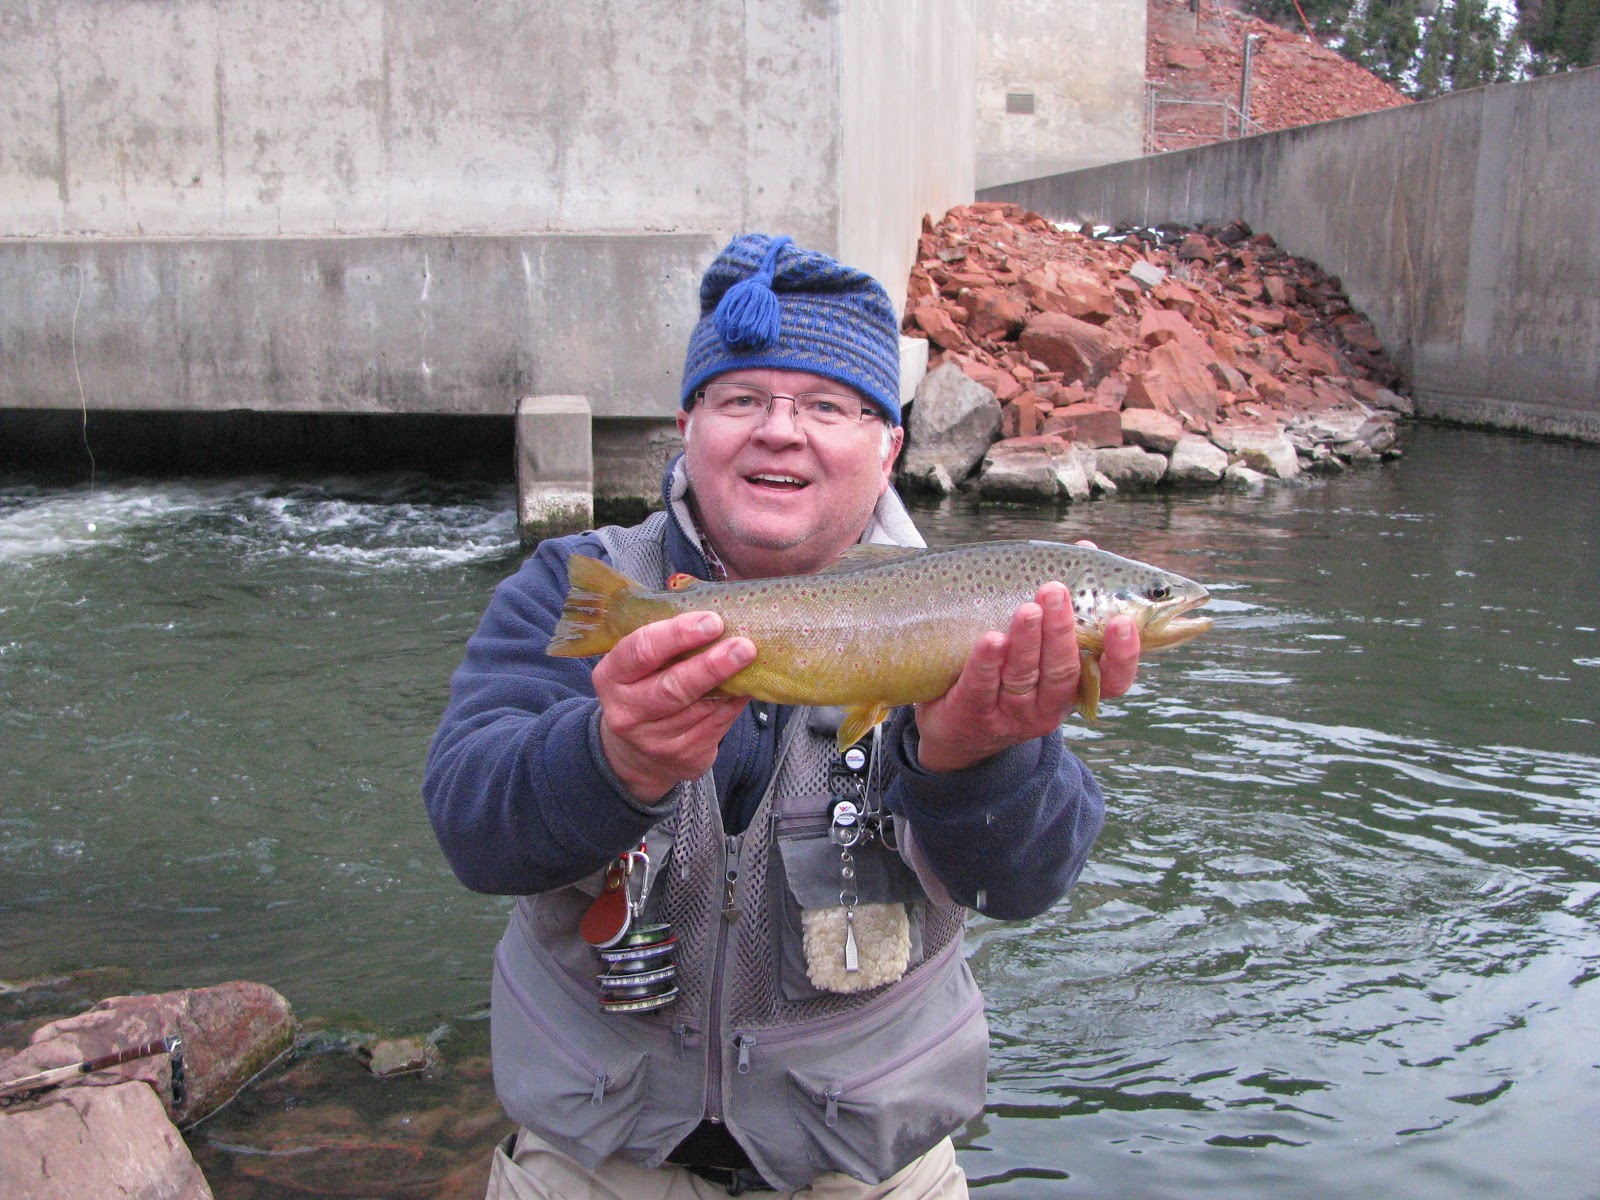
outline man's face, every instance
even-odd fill
[[[767,416],[740,422],[697,412],[679,413],[678,424],[685,437],[685,462],[696,519],[733,578],[754,578],[815,572],[857,542],[889,480],[904,435],[900,428],[890,430],[889,453],[884,455],[884,422],[870,419],[822,429],[796,423],[791,401],[779,398]],[[856,390],[822,376],[791,370],[758,369],[727,372],[714,381],[752,384],[783,396],[819,391],[861,397]]]

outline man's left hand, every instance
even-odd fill
[[[977,642],[953,687],[942,698],[916,705],[920,764],[927,771],[944,772],[970,767],[1013,745],[1057,731],[1077,700],[1081,668],[1072,606],[1066,586],[1054,581],[1038,588],[1035,599],[1016,608],[1007,633],[990,632]],[[1100,667],[1103,699],[1123,695],[1134,683],[1140,651],[1139,633],[1131,617],[1117,616],[1106,624]]]

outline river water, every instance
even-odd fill
[[[1600,450],[1426,425],[1410,432],[1403,462],[1266,493],[1118,499],[1047,514],[948,503],[916,512],[931,542],[1080,535],[1208,582],[1219,624],[1209,636],[1147,662],[1135,692],[1066,733],[1106,786],[1110,816],[1088,872],[1067,901],[1031,923],[974,922],[968,945],[992,1015],[990,1107],[958,1140],[974,1189],[989,1197],[1596,1197],[1600,1087]],[[400,1031],[480,1027],[490,958],[508,903],[462,890],[434,847],[417,792],[421,761],[453,667],[492,587],[518,562],[508,489],[403,478],[103,481],[65,488],[0,480],[0,979],[112,964],[148,991],[245,977],[272,984],[320,1023],[357,1020]]]

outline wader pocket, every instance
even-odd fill
[[[837,1041],[844,1043],[833,1056],[789,1069],[791,1110],[812,1163],[878,1181],[903,1167],[982,1110],[985,1095],[988,1038],[981,997],[964,968],[908,1012],[901,1009],[882,1025],[868,1020]]]
[[[825,994],[861,991],[891,983],[922,960],[922,924],[925,893],[915,875],[898,854],[875,839],[851,848],[856,910],[853,934],[859,970],[851,972],[845,968],[845,918],[842,904],[841,849],[828,838],[825,821],[811,820],[780,819],[777,832],[776,880],[769,886],[779,938],[780,984],[786,1000],[804,1000]]]
[[[648,1070],[644,1052],[625,1039],[592,1002],[580,1001],[563,988],[526,948],[520,933],[512,930],[497,948],[491,998],[491,1052],[497,1093],[507,1114],[591,1168],[626,1142],[639,1116]]]

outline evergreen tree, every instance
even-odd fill
[[[1502,9],[1510,10],[1509,0],[1301,0],[1297,8],[1295,0],[1246,0],[1249,12],[1287,29],[1302,30],[1301,9],[1320,40],[1414,98],[1423,99],[1464,88],[1600,63],[1600,0],[1516,0],[1516,22],[1503,18]]]
[[[1500,81],[1507,77],[1502,64],[1508,60],[1507,45],[1508,35],[1502,31],[1496,13],[1489,9],[1486,0],[1442,0],[1438,9],[1426,22],[1412,94],[1421,100],[1448,92]]]
[[[1545,74],[1558,70],[1600,64],[1600,0],[1519,0],[1518,38],[1526,44],[1531,55],[1529,74]]]
[[[1422,18],[1419,0],[1370,0],[1365,4],[1357,7],[1349,14],[1341,53],[1398,88],[1404,88],[1413,70],[1422,39]]]

